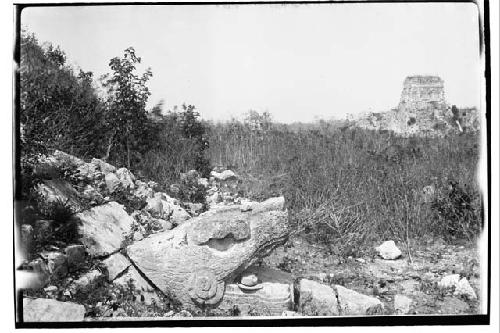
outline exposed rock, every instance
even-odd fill
[[[105,180],[106,186],[109,192],[112,193],[116,191],[119,187],[121,184],[121,183],[119,179],[115,173],[109,173],[105,175]]]
[[[242,212],[247,212],[252,210],[252,206],[251,203],[245,203],[240,206],[241,213]]]
[[[443,277],[438,283],[438,287],[442,289],[449,289],[453,288],[457,286],[460,280],[460,275],[458,274],[451,274],[453,275],[448,275]]]
[[[79,304],[68,302],[61,302],[51,299],[47,299],[37,298],[39,299],[23,298],[23,322],[61,322],[84,321],[85,307]]]
[[[125,256],[120,253],[115,253],[106,259],[102,261],[102,263],[106,269],[107,273],[108,280],[110,281],[114,280],[117,276],[126,270],[131,264],[129,260]]]
[[[454,294],[455,295],[463,296],[468,299],[477,299],[477,296],[474,290],[471,286],[466,278],[464,277],[456,284]]]
[[[154,194],[154,192],[152,188],[148,186],[148,184],[137,179],[135,183],[136,187],[136,188],[134,192],[134,195],[139,198],[144,199],[153,198]]]
[[[67,261],[69,268],[73,268],[76,269],[80,268],[84,265],[86,257],[86,253],[85,248],[83,245],[71,245],[67,247],[66,246],[65,252],[67,257]]]
[[[181,207],[177,205],[172,205],[174,206],[170,206],[172,210],[172,213],[170,219],[173,223],[179,225],[183,223],[191,218],[191,216],[186,210]]]
[[[80,211],[85,207],[82,206],[79,194],[68,182],[58,179],[51,180],[45,180],[37,186],[36,190],[38,201],[38,205],[41,211],[50,215],[53,209],[53,205],[60,204],[67,206],[73,214]]]
[[[370,309],[377,308],[375,307],[383,308],[382,303],[376,298],[361,294],[355,291],[351,290],[337,284],[335,287],[337,293],[340,312],[341,315],[366,315]]]
[[[195,216],[202,212],[203,208],[203,204],[199,203],[187,203],[188,208],[189,206],[189,211],[191,215]]]
[[[334,290],[328,286],[311,280],[301,279],[299,286],[299,296],[298,309],[301,314],[309,316],[335,316],[339,315],[338,302]]]
[[[51,252],[47,253],[44,253],[41,255],[47,259],[47,266],[49,270],[50,274],[58,278],[65,277],[68,272],[68,267],[67,258],[64,254],[57,252]]]
[[[236,178],[236,174],[233,171],[229,170],[225,170],[221,172],[212,171],[210,175],[219,181],[225,181],[227,180]]]
[[[411,304],[412,304],[412,300],[408,297],[403,295],[395,295],[394,300],[394,309],[396,314],[405,314],[409,313]]]
[[[83,165],[79,166],[77,170],[78,172],[78,176],[82,179],[86,179],[94,181],[100,177],[101,177],[101,174],[99,170],[99,166],[95,164],[91,163],[84,163]]]
[[[396,246],[394,241],[386,241],[379,246],[375,248],[378,254],[384,259],[389,260],[393,260],[399,258],[402,254],[402,252]]]
[[[137,301],[142,302],[146,304],[151,304],[154,299],[157,303],[160,298],[156,291],[140,274],[133,266],[130,266],[125,274],[124,274],[112,282],[115,284],[125,287],[129,286],[129,281],[131,281],[133,287],[138,294]]]
[[[442,301],[438,301],[436,305],[439,306],[439,312],[442,314],[460,314],[467,313],[470,309],[469,305],[465,302],[461,300],[454,297],[446,296]]]
[[[106,175],[106,174],[115,172],[116,171],[116,167],[100,159],[93,158],[91,162],[93,164],[97,166],[98,166],[99,170]]]
[[[110,202],[106,204],[91,209],[75,215],[75,218],[80,222],[79,231],[82,236],[81,241],[86,247],[90,255],[95,256],[103,256],[115,252],[120,249],[125,238],[131,231],[131,227],[135,220],[127,214],[123,206],[115,202]]]
[[[134,232],[133,236],[133,240],[135,241],[139,241],[143,239],[144,238],[141,232],[139,231],[135,231],[137,232]]]
[[[219,192],[215,192],[207,198],[207,203],[212,206],[217,204],[218,203],[222,201],[222,198]]]
[[[294,311],[290,311],[288,310],[286,311],[282,311],[284,312],[280,315],[284,317],[289,317],[300,316],[300,314]]]
[[[40,162],[40,164],[49,166],[55,169],[61,170],[64,169],[76,169],[85,163],[84,161],[72,155],[56,150],[52,154],[48,156]]]
[[[252,287],[253,286],[257,285],[258,281],[258,279],[256,275],[254,274],[246,274],[242,276],[241,280],[241,284]]]
[[[101,204],[105,201],[103,197],[93,186],[89,185],[87,185],[83,191],[82,196],[86,199],[92,204],[94,205]]]
[[[106,278],[100,271],[96,270],[92,270],[82,275],[69,286],[69,290],[73,296],[83,291],[89,292],[91,287],[95,284],[99,282],[99,280]]]
[[[162,226],[162,230],[164,231],[171,230],[173,227],[173,223],[169,221],[161,220],[162,219],[158,220],[161,226]]]
[[[163,218],[165,213],[164,208],[163,200],[159,197],[155,197],[146,199],[147,204],[146,209],[153,216],[159,218]],[[170,207],[166,202],[167,214],[168,214]]]
[[[123,187],[127,189],[134,189],[135,187],[135,179],[134,175],[127,169],[125,168],[121,168],[116,171],[116,175],[119,179]]]
[[[285,311],[290,311],[293,307],[293,279],[290,274],[263,266],[251,266],[245,271],[244,276],[258,276],[260,281],[259,285],[253,288],[243,289],[236,283],[227,283],[223,299],[218,308],[221,312],[227,312],[237,308],[240,315],[262,315],[266,316],[271,315],[275,316],[280,315]]]
[[[237,276],[246,268],[261,257],[266,255],[275,247],[284,243],[289,231],[286,212],[262,209],[256,212],[242,213],[237,206],[213,211],[190,220],[170,231],[155,234],[139,242],[133,244],[127,248],[127,254],[136,266],[161,290],[180,302],[188,308],[197,309],[200,305],[215,306],[222,298],[225,282]]]
[[[207,188],[209,187],[209,182],[207,178],[198,178],[197,183],[198,181],[198,184],[203,186]]]

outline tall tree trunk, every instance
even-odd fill
[[[116,132],[112,132],[114,133],[110,136],[108,143],[108,145],[107,147],[105,156],[102,157],[102,160],[107,161],[109,158],[110,152],[113,144],[113,140]]]
[[[127,156],[127,167],[130,171],[130,151],[129,138],[128,135],[126,140]]]

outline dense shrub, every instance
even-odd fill
[[[443,193],[434,200],[432,204],[432,208],[436,222],[436,226],[447,239],[467,239],[472,240],[478,237],[483,225],[481,197],[477,190],[466,184],[460,184],[454,180],[450,180],[447,187],[444,189]]]

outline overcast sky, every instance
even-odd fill
[[[132,45],[146,66],[152,69],[150,107],[163,99],[167,108],[184,103],[194,104],[204,119],[224,120],[251,109],[271,112],[275,120],[286,122],[341,118],[350,113],[387,110],[398,105],[404,79],[407,75],[438,75],[445,80],[445,93],[448,103],[463,106],[479,106],[480,90],[479,43],[477,11],[473,4],[441,3],[401,4],[353,4],[190,6],[131,6],[55,7],[35,7],[22,10],[21,24],[36,34],[40,41],[49,41],[61,47],[67,54],[69,61],[87,71],[93,71],[96,77],[109,71],[109,59],[123,54],[124,49]]]

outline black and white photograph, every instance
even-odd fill
[[[15,296],[10,306],[16,328],[170,327],[175,326],[313,326],[490,325],[492,296],[491,261],[498,267],[497,236],[498,217],[491,217],[491,206],[498,210],[498,197],[491,196],[491,152],[492,114],[500,111],[491,107],[490,1],[397,1],[121,3],[13,3],[12,176],[13,218],[12,224],[13,252],[13,285],[4,289]]]

